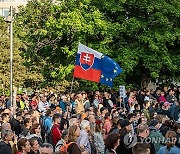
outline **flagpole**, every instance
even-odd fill
[[[72,90],[74,81],[74,75],[71,82],[71,85],[70,94],[72,94]]]

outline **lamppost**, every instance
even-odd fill
[[[13,13],[17,13],[17,9],[13,9],[13,6],[10,6],[10,13],[6,20],[6,21],[10,23],[10,96],[11,108],[13,105]]]

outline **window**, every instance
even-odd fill
[[[9,15],[9,9],[3,9],[3,16],[6,17]]]

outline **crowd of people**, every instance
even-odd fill
[[[55,94],[51,92],[35,92],[29,96],[25,93],[21,94],[17,94],[15,103],[17,104],[12,106],[8,97],[4,95],[1,95],[0,100],[0,127],[1,131],[0,150],[0,154],[69,154],[153,154],[180,154],[180,87],[172,88],[168,89],[167,87],[158,87],[155,91],[146,89],[140,90],[127,90],[126,94],[126,98],[119,98],[118,93],[112,90],[106,91],[82,91],[75,93],[71,93]]]

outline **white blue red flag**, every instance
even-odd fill
[[[79,78],[92,81],[99,83],[105,84],[111,87],[112,87],[113,81],[113,80],[116,76],[122,72],[122,70],[120,66],[114,61],[107,56],[105,56],[101,53],[94,50],[80,43],[79,44],[78,51],[76,59],[76,63],[73,76]]]

